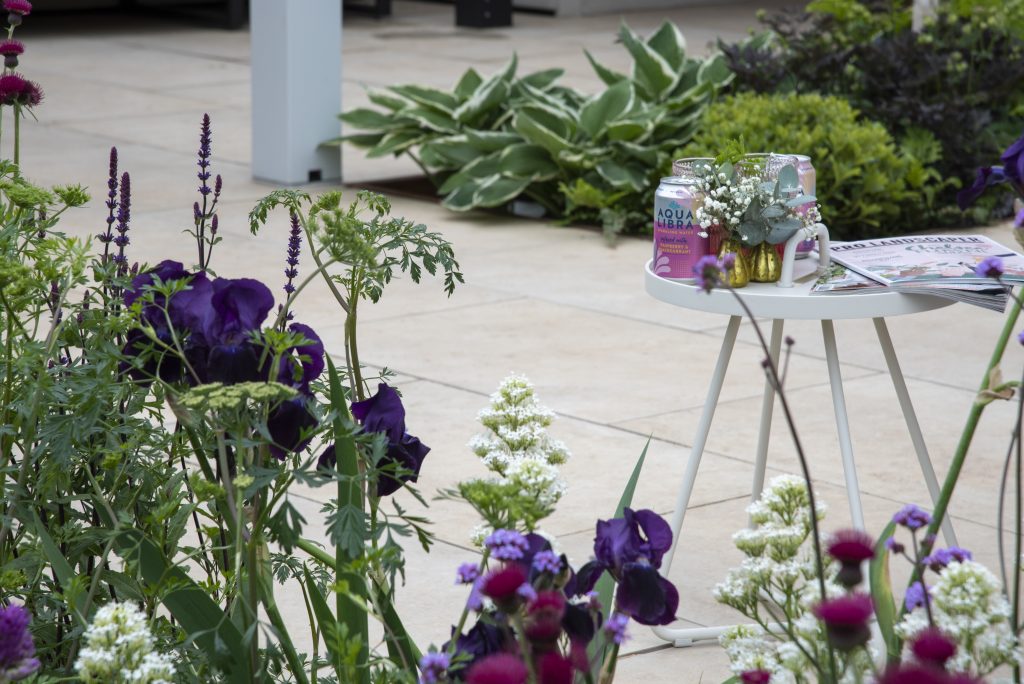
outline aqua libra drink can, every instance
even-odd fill
[[[663,178],[655,194],[653,222],[653,270],[656,275],[669,279],[692,280],[694,276],[694,267],[699,259],[709,253],[709,237],[701,235],[702,230],[696,220],[695,212],[703,200],[703,195],[694,180],[673,176]]]
[[[799,163],[797,169],[799,181],[802,189],[805,194],[812,195],[816,195],[816,171],[809,156],[803,155],[792,155],[796,157]],[[796,254],[796,258],[803,258],[809,255],[814,248],[816,242],[813,238],[801,242],[797,247]],[[806,212],[806,207],[801,209]]]

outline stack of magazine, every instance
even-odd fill
[[[927,235],[832,243],[830,249],[832,264],[828,272],[821,276],[811,288],[811,294],[843,294],[884,290],[940,296],[998,311],[1004,310],[1008,300],[1007,286],[1024,283],[1024,256],[984,236],[978,235]],[[997,256],[1003,261],[1002,285],[994,279],[978,276],[974,270],[985,258]]]

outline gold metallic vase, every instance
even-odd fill
[[[750,280],[757,282],[776,282],[780,279],[782,270],[782,261],[775,246],[766,242],[762,242],[752,249],[750,257]]]
[[[728,283],[731,288],[741,288],[746,286],[750,281],[750,270],[746,255],[744,253],[742,244],[738,239],[730,237],[725,237],[722,241],[719,247],[717,256],[720,259],[729,253],[734,253],[736,256],[734,267],[728,273]]]

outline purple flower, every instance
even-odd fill
[[[456,579],[456,584],[473,584],[480,575],[478,566],[474,563],[467,562],[462,564],[457,568]]]
[[[926,588],[919,580],[908,587],[904,599],[904,604],[907,611],[910,611],[917,607],[925,606],[926,594],[930,596],[931,590],[930,586]]]
[[[615,613],[609,617],[603,628],[611,641],[619,645],[623,644],[628,638],[627,629],[629,621],[629,616],[621,613]]]
[[[29,628],[31,616],[23,606],[12,604],[0,608],[0,681],[6,682],[24,679],[40,668],[40,661],[35,657],[35,648]]]
[[[1014,223],[1014,228],[1024,228],[1024,208],[1020,209],[1015,216]]]
[[[30,14],[32,9],[31,3],[26,0],[4,0],[3,5],[4,9],[11,13],[17,14],[22,16]]]
[[[1018,342],[1024,345],[1024,330],[1022,330],[1018,335],[1017,340],[1018,338]]]
[[[827,550],[828,554],[842,565],[837,577],[840,583],[849,588],[857,585],[863,580],[861,565],[864,561],[874,557],[873,541],[871,537],[859,530],[850,529],[837,532],[828,545]]]
[[[1004,271],[1003,263],[1002,259],[996,256],[988,256],[976,266],[975,271],[976,275],[983,278],[998,278],[1003,275]]]
[[[1020,185],[1024,180],[1024,134],[1004,151],[1000,158],[1004,163],[1003,169],[1007,177]]]
[[[419,665],[421,671],[420,684],[439,684],[447,681],[447,670],[450,664],[450,658],[446,653],[430,652],[423,655],[420,660]]]
[[[17,74],[11,73],[0,76],[0,104],[25,106],[32,107],[39,104],[43,98],[43,92],[38,84],[28,80]]]
[[[543,573],[549,573],[552,575],[557,575],[561,572],[562,566],[560,557],[552,551],[546,550],[538,553],[533,557],[532,568],[538,572]]]
[[[867,642],[871,638],[868,623],[873,612],[873,605],[870,595],[859,593],[851,593],[821,602],[814,609],[814,613],[825,625],[830,642],[838,649],[848,651]]]
[[[771,680],[771,672],[764,670],[749,670],[740,674],[740,681],[743,684],[768,684]]]
[[[386,496],[398,491],[405,481],[416,481],[423,462],[430,449],[416,438],[405,431],[405,410],[396,390],[384,383],[380,383],[376,394],[369,399],[351,404],[352,414],[361,424],[365,432],[386,434],[388,441],[387,453],[377,467],[384,470],[379,476],[377,484],[377,497]],[[333,452],[329,464],[333,467]],[[321,456],[321,465],[326,463]]]
[[[466,677],[467,684],[526,684],[529,676],[528,670],[520,656],[507,653],[498,653],[489,656],[475,663],[468,671]]]
[[[118,253],[114,258],[120,265],[119,272],[123,274],[126,269],[126,260],[124,251],[130,240],[127,234],[129,230],[131,196],[130,177],[128,172],[124,172],[121,177],[120,186],[120,195],[118,205],[116,230],[117,234],[113,241],[118,248]]]
[[[671,548],[672,536],[670,526],[659,516],[651,510],[634,511],[626,507],[623,517],[597,523],[594,551],[596,559],[582,567],[576,578],[575,593],[581,594],[591,590],[603,571],[609,571],[618,583],[616,595],[616,610],[645,625],[657,625],[668,624],[674,620],[679,598],[678,592],[672,583],[658,574],[663,555]]]
[[[891,552],[895,554],[899,554],[903,553],[905,549],[904,545],[897,541],[895,537],[891,537],[886,540],[885,545]]]
[[[290,348],[286,355],[282,357],[277,380],[282,384],[288,385],[300,390],[303,394],[310,394],[309,386],[311,382],[317,379],[325,368],[324,346],[322,341],[311,327],[298,323],[294,323],[289,326],[289,330],[302,335],[308,342]]]
[[[197,176],[200,181],[199,193],[204,197],[210,194],[211,190],[207,182],[211,175],[209,170],[211,154],[211,143],[212,139],[210,118],[208,114],[204,113],[201,125],[200,145],[197,164],[199,168]]]
[[[707,255],[700,258],[693,268],[697,285],[706,292],[710,292],[721,280],[723,264],[714,255]],[[730,263],[734,264],[735,260],[734,254]]]
[[[117,197],[118,181],[118,162],[117,147],[112,147],[110,153],[107,199],[105,203],[108,209],[108,215],[106,219],[106,231],[97,237],[105,246],[113,240],[113,225],[116,220]],[[105,247],[105,256],[107,248],[109,247]]]
[[[20,41],[9,39],[0,41],[0,55],[4,55],[4,68],[13,69],[17,67],[19,61],[18,57],[24,52],[24,46]]]
[[[984,192],[987,187],[1007,181],[1005,169],[994,167],[982,167],[977,169],[977,173],[974,183],[969,187],[962,190],[957,193],[957,202],[961,210],[965,210],[979,198]]]
[[[968,550],[956,546],[936,550],[930,555],[924,558],[922,562],[935,572],[938,572],[953,562],[961,563],[973,559],[972,553]]]
[[[573,684],[574,678],[574,661],[555,650],[543,654],[537,658],[537,666],[538,680],[540,684]]]
[[[491,622],[481,619],[464,635],[457,635],[456,642],[457,665],[452,665],[452,670],[462,671],[487,656],[504,650],[507,644],[507,636],[505,630]],[[450,646],[450,641],[442,646],[442,651],[447,651]],[[452,631],[452,637],[456,637],[453,626]]]
[[[298,266],[302,240],[301,229],[298,215],[294,213],[290,213],[290,227],[286,262],[287,266],[284,272],[287,279],[284,289],[287,294],[292,294],[295,289],[293,282],[298,275],[297,265]]]
[[[310,399],[302,394],[281,403],[272,410],[267,420],[267,428],[272,441],[269,448],[271,455],[280,460],[284,460],[288,453],[300,452],[309,445],[318,422],[316,417],[309,408]]]
[[[907,504],[896,513],[892,519],[895,523],[913,531],[929,525],[932,521],[931,515],[919,507],[913,504]]]
[[[541,646],[543,651],[553,647],[562,633],[562,622],[566,606],[565,596],[560,591],[550,590],[541,592],[534,592],[533,597],[529,599],[524,624],[524,631],[527,638],[537,646]]]
[[[514,530],[499,529],[490,534],[485,540],[485,544],[493,558],[505,561],[512,561],[522,559],[525,551],[529,548],[528,542],[524,535]]]
[[[521,587],[527,583],[527,574],[518,564],[510,563],[483,576],[481,588],[483,595],[492,599],[500,610],[507,613],[515,610],[523,596],[519,593]]]
[[[923,663],[933,665],[938,668],[944,668],[946,663],[956,652],[956,643],[936,628],[928,627],[916,636],[911,645],[911,649],[917,659]]]

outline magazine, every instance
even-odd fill
[[[985,236],[975,235],[928,235],[833,243],[830,250],[831,257],[842,269],[832,268],[812,286],[811,294],[838,294],[869,291],[882,287],[902,292],[914,292],[940,296],[1002,312],[1008,301],[1007,288],[994,279],[977,276],[974,268],[986,258],[996,256],[1002,259],[1004,270],[1003,282],[1010,285],[1024,282],[1024,257]]]

